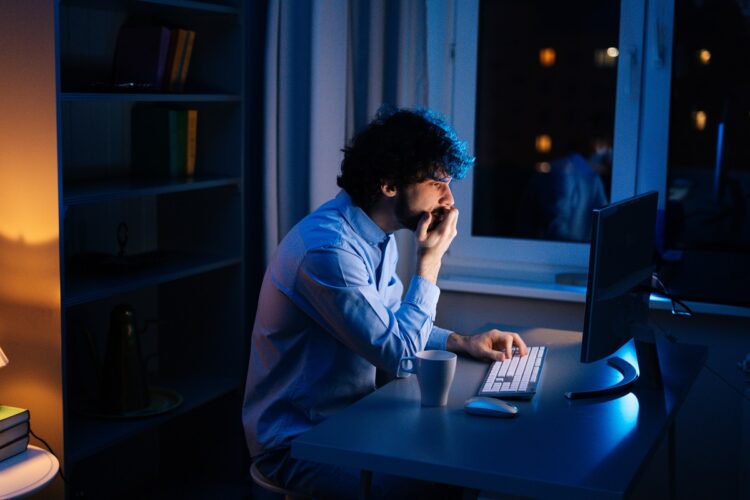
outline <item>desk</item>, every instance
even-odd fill
[[[702,365],[706,349],[673,344],[659,352],[664,378],[664,390],[655,390],[638,386],[631,394],[610,400],[568,400],[562,395],[566,391],[597,378],[617,377],[612,369],[601,364],[580,365],[579,360],[581,333],[556,330],[531,329],[519,332],[528,345],[546,345],[550,347],[537,393],[531,401],[518,401],[519,415],[511,420],[472,416],[463,411],[463,402],[475,394],[486,372],[488,364],[460,357],[447,406],[442,408],[421,408],[417,377],[395,380],[298,437],[292,444],[292,455],[296,458],[454,484],[481,490],[536,497],[579,498],[583,497],[620,498],[628,492],[639,473],[665,435],[670,435],[675,416]],[[513,449],[516,456],[502,460]]]
[[[29,445],[26,451],[0,462],[0,498],[4,499],[13,498],[29,495],[43,488],[55,478],[59,467],[59,462],[55,456],[43,449]]]

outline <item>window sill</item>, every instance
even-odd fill
[[[537,281],[507,279],[503,278],[462,275],[446,273],[440,276],[438,284],[441,290],[526,298],[585,303],[586,287],[567,285]]]
[[[438,285],[442,291],[475,293],[511,297],[568,302],[585,303],[586,287],[581,286],[565,285],[553,282],[502,278],[495,276],[480,276],[456,273],[449,271],[441,274]],[[730,305],[699,302],[685,302],[695,314],[710,314],[739,317],[750,317],[750,308]],[[671,311],[671,302],[666,298],[652,294],[650,301],[650,309]]]

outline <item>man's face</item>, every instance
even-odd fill
[[[449,185],[451,181],[449,177],[430,179],[408,185],[400,189],[396,196],[396,217],[402,227],[415,231],[423,214],[427,212],[433,213],[433,221],[430,227],[433,227],[443,220],[445,215],[444,211],[453,206],[454,202],[452,192]]]

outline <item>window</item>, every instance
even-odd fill
[[[684,299],[750,307],[747,282],[750,278],[750,143],[747,138],[750,133],[750,11],[746,1],[724,0],[701,2],[693,0],[660,1],[651,14],[652,51],[661,66],[646,67],[643,106],[646,118],[640,132],[641,142],[640,169],[654,172],[664,199],[663,278],[674,293]]]
[[[506,1],[480,2],[478,39],[475,150],[477,159],[473,182],[472,235],[481,236],[586,242],[590,235],[591,209],[606,205],[609,198],[614,120],[619,21],[619,0],[588,0],[571,3],[546,0]]]
[[[612,137],[612,162],[610,178],[600,175],[610,202],[653,189],[659,192],[660,249],[666,261],[663,268],[678,296],[699,301],[750,306],[746,283],[750,276],[750,142],[743,139],[750,131],[750,10],[744,1],[728,0],[701,2],[694,0],[630,0],[571,3],[492,1],[487,8],[478,0],[456,2],[452,116],[458,135],[471,141],[478,167],[463,181],[453,185],[457,205],[461,212],[459,231],[446,260],[440,286],[447,289],[529,295],[521,290],[526,286],[555,289],[556,277],[587,271],[588,246],[584,239],[534,231],[533,226],[512,226],[513,212],[519,209],[507,200],[521,197],[527,185],[508,178],[546,175],[567,134],[585,129],[589,145]],[[616,44],[606,37],[594,43],[588,72],[616,72],[613,122],[609,115],[611,108],[592,106],[577,116],[563,100],[576,97],[577,88],[565,93],[565,81],[539,78],[546,72],[559,71],[567,59],[565,42],[539,31],[549,17],[566,24],[586,23],[579,30],[588,30],[596,16],[605,13],[610,32],[619,24]],[[494,30],[501,56],[488,58],[484,30],[490,22],[489,8],[498,11],[503,24]],[[585,96],[593,100],[598,92],[590,88],[592,79],[571,77],[571,85],[586,87]],[[569,132],[552,121],[567,116],[577,129]],[[482,171],[494,161],[506,164],[505,170]],[[611,82],[598,82],[602,96],[611,91]],[[487,61],[504,69],[486,69]],[[516,162],[521,166],[514,170],[506,167]],[[566,29],[552,30],[562,37]],[[556,297],[551,292],[536,296]],[[502,283],[493,289],[487,283]],[[522,116],[530,109],[534,116]]]
[[[552,283],[560,273],[586,272],[588,253],[588,217],[591,208],[635,194],[644,7],[643,0],[615,0],[563,3],[547,0],[520,2],[506,0],[489,2],[457,1],[453,107],[453,119],[459,135],[471,141],[478,164],[467,179],[455,184],[454,191],[461,214],[459,232],[446,260],[446,280],[461,274]],[[577,190],[574,198],[554,185],[561,179]],[[569,215],[549,207],[567,206]]]

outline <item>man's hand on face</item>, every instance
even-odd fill
[[[513,358],[513,346],[518,348],[517,355],[524,356],[528,354],[528,349],[525,343],[517,333],[500,331],[501,330],[494,329],[472,336],[466,336],[460,335],[454,332],[448,338],[446,349],[453,352],[467,354],[477,359],[493,361],[502,361]]]
[[[446,252],[457,232],[458,209],[453,207],[437,210],[433,212],[425,212],[419,222],[416,229],[415,236],[420,253],[425,254],[432,253],[439,254],[439,258]]]
[[[458,208],[451,207],[446,209],[441,213],[425,213],[419,221],[415,234],[415,238],[417,246],[417,274],[435,283],[443,256],[448,249],[457,232]]]

